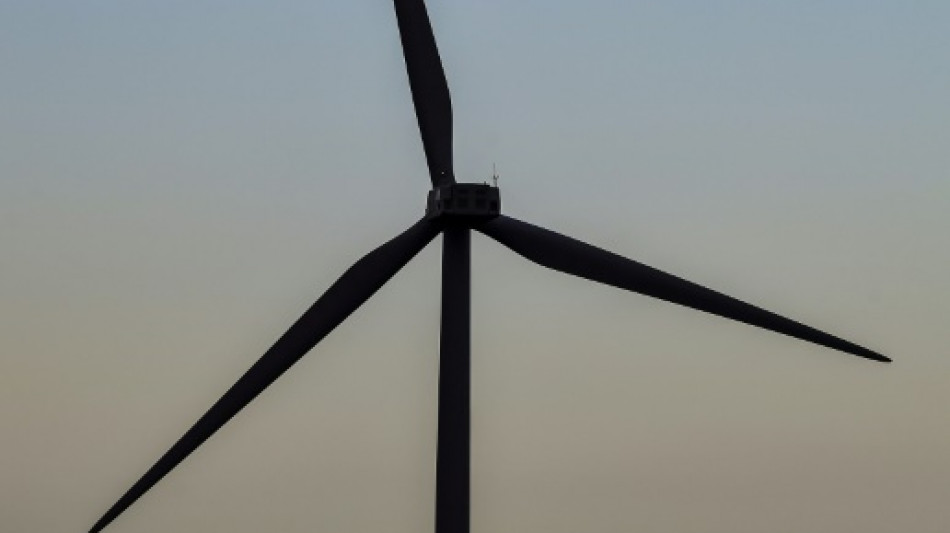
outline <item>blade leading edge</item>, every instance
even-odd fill
[[[105,514],[93,526],[89,533],[99,532],[139,498],[313,347],[370,297],[442,230],[440,222],[423,219],[404,232],[366,255],[346,271],[290,328]]]
[[[505,216],[499,216],[474,228],[528,259],[549,268],[739,321],[872,360],[890,363],[889,358],[868,349],[707,288],[569,237]]]
[[[412,97],[433,187],[454,183],[452,155],[452,110],[449,90],[431,26],[423,0],[394,0],[394,4]]]

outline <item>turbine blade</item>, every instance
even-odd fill
[[[498,241],[529,260],[552,269],[725,317],[862,357],[883,362],[890,362],[889,358],[868,349],[683,279],[574,239],[506,216],[501,216],[474,227],[479,231]]]
[[[433,186],[454,183],[452,156],[452,113],[450,95],[434,36],[423,0],[394,0],[394,4],[408,77],[418,123]]]
[[[290,328],[122,497],[95,523],[89,533],[99,532],[184,459],[368,299],[441,231],[441,224],[423,219],[398,236],[364,256],[345,272]]]

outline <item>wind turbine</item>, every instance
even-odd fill
[[[889,357],[691,282],[555,232],[500,214],[500,194],[496,185],[456,182],[452,161],[452,115],[449,91],[423,0],[393,0],[413,101],[432,183],[425,215],[407,230],[364,256],[345,272],[208,411],[97,521],[90,533],[102,530],[367,300],[440,232],[443,239],[435,525],[436,533],[465,533],[469,531],[470,355],[470,234],[473,229],[494,239],[531,261],[555,270],[700,310],[876,361],[890,362]]]

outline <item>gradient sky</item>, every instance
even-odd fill
[[[457,176],[486,181],[497,162],[505,213],[560,231],[811,324],[894,357],[895,364],[883,365],[539,268],[482,236],[473,237],[473,531],[497,533],[655,532],[660,533],[945,533],[950,527],[950,70],[950,4],[944,1],[702,2],[431,0],[430,11],[454,99]],[[0,523],[3,532],[85,531],[346,267],[421,216],[428,182],[390,3],[382,0],[237,2],[4,0],[0,5]],[[440,245],[436,240],[355,315],[106,530],[117,532],[430,532],[433,510]]]

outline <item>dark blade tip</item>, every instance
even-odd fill
[[[98,520],[89,531],[89,533],[98,533],[111,523],[116,516],[109,516],[113,513],[110,512]]]
[[[879,362],[887,363],[891,363],[892,359],[876,352],[864,348],[856,349],[843,350],[847,353],[871,360]]]

